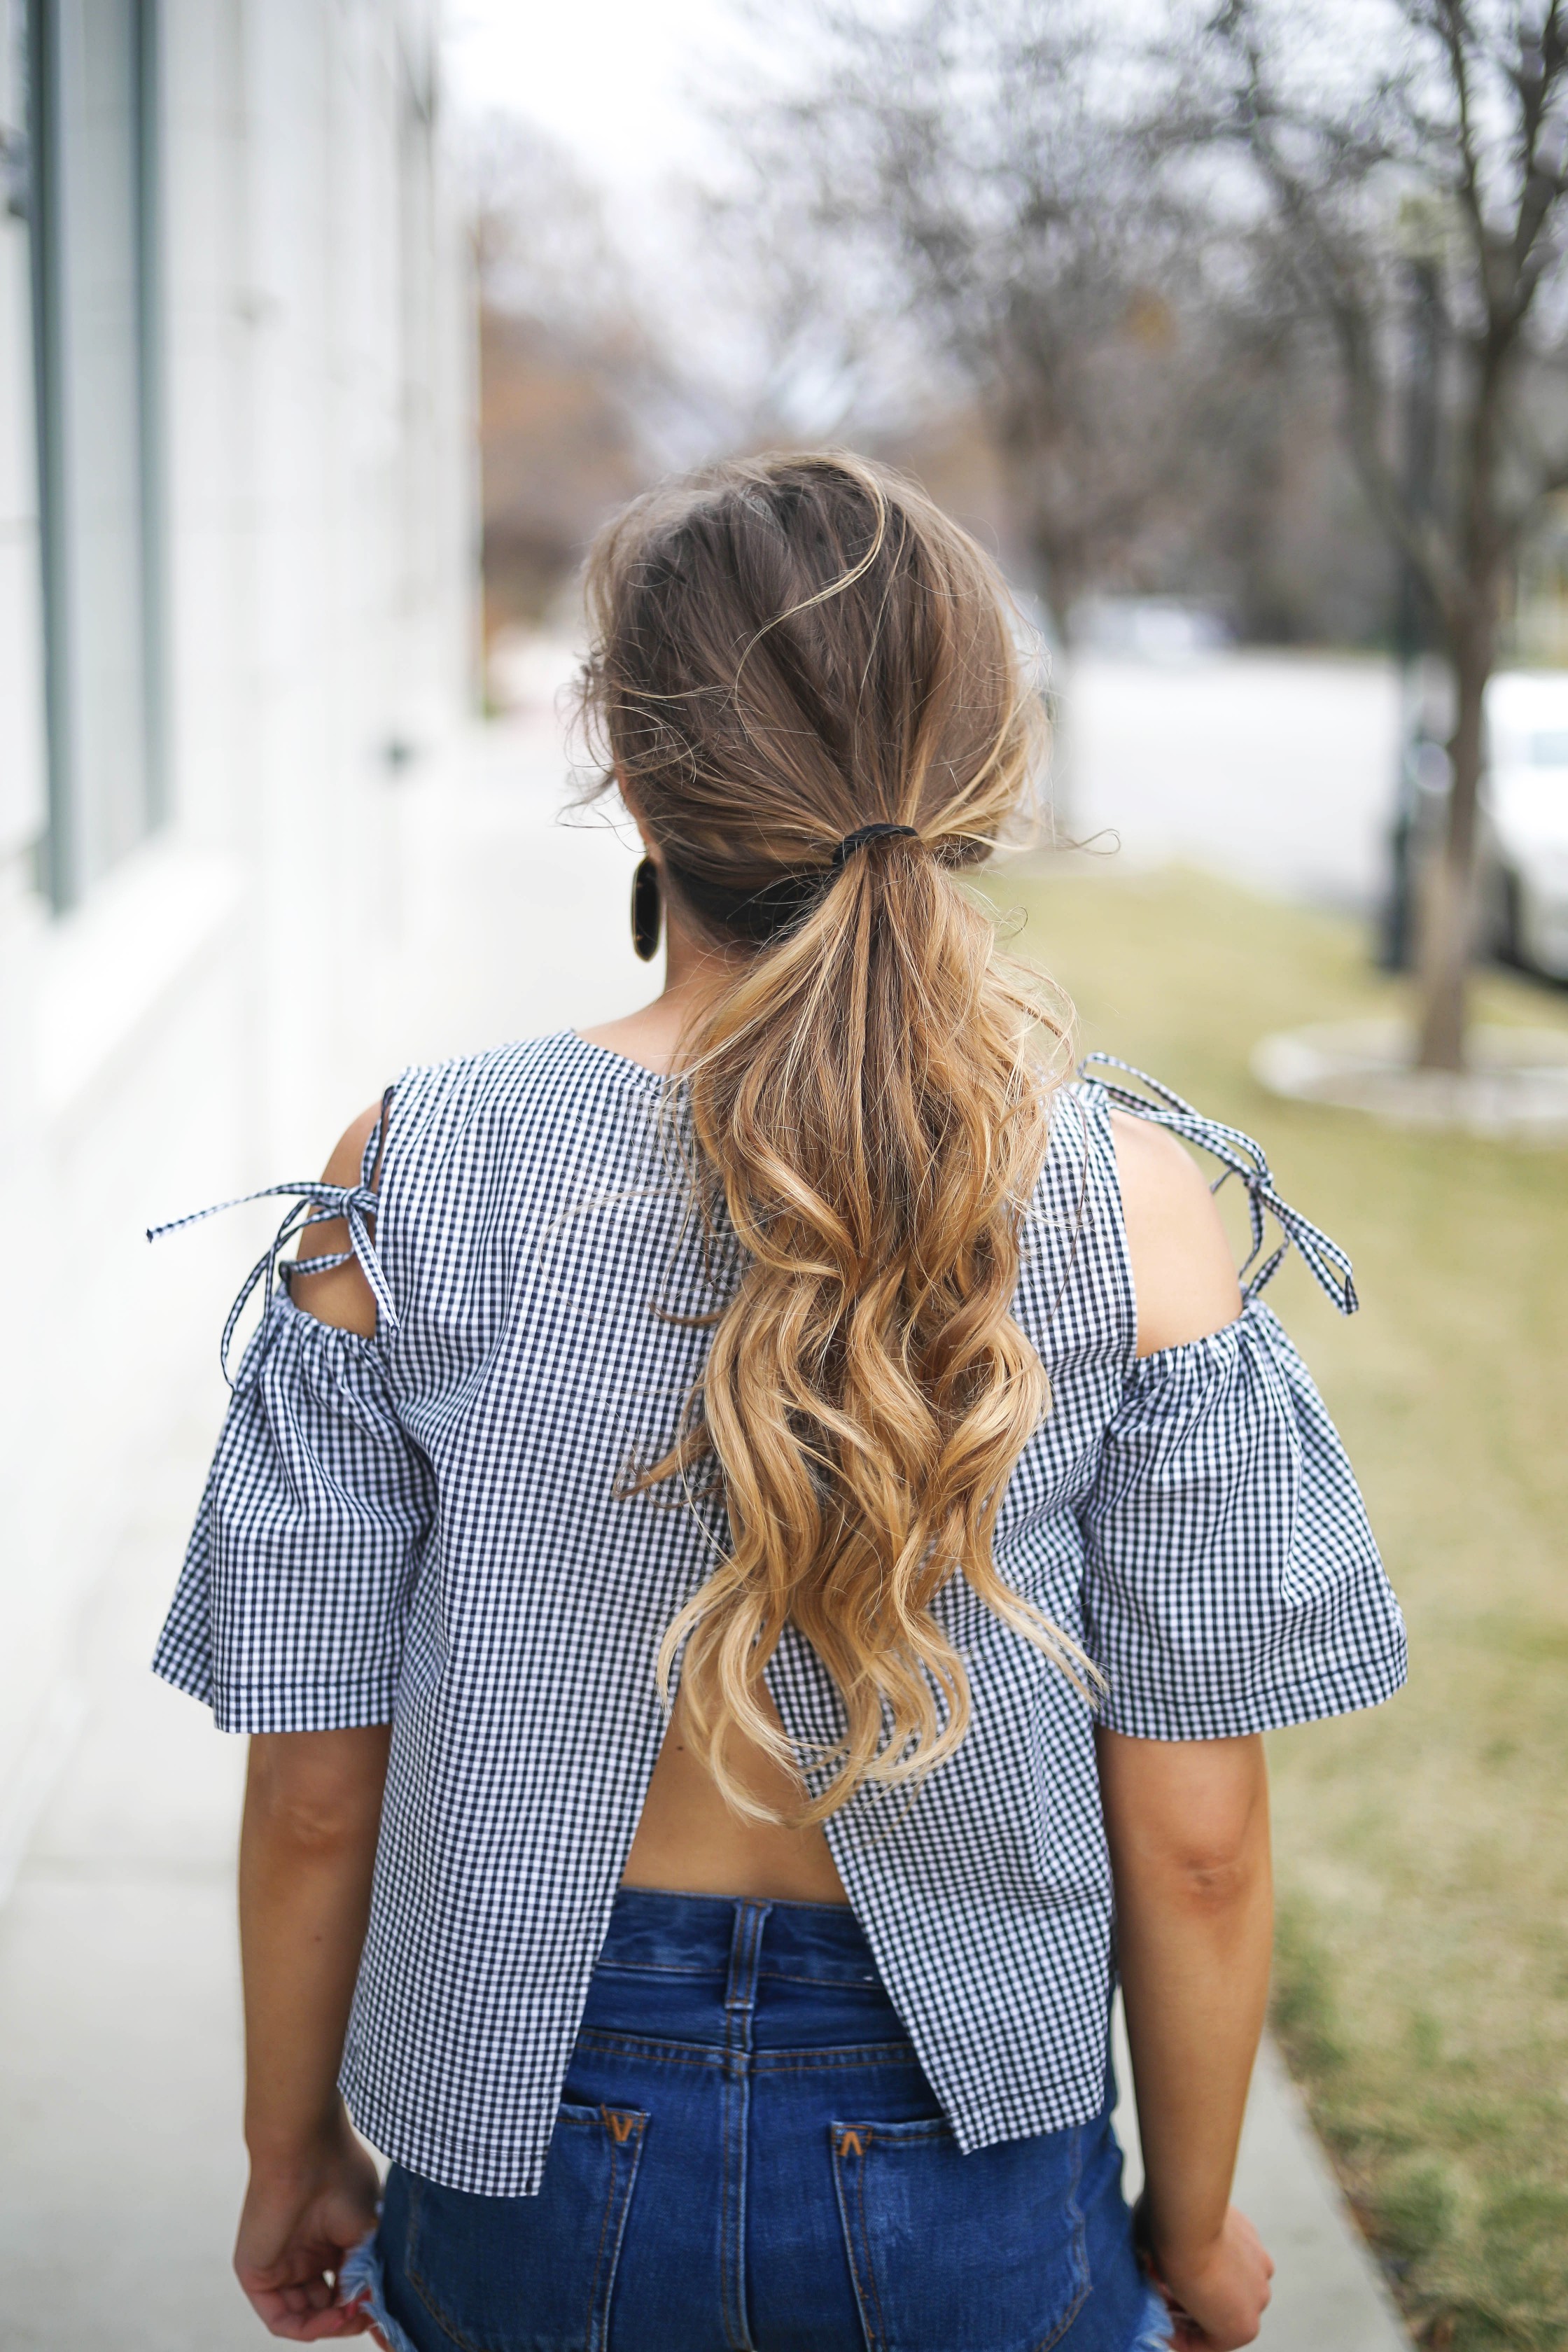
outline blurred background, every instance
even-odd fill
[[[1271,2061],[1243,2185],[1303,2247],[1265,2343],[1306,2347],[1568,2346],[1568,29],[1549,0],[0,0],[0,1201],[9,1242],[0,1430],[0,2343],[202,2352],[263,2340],[225,2267],[240,2180],[232,1862],[241,1752],[145,1673],[222,1407],[216,1331],[273,1219],[264,1203],[146,1248],[147,1224],[320,1165],[347,1118],[405,1064],[627,1009],[647,984],[629,949],[626,828],[563,810],[587,758],[563,715],[580,635],[576,567],[598,522],[661,475],[729,450],[848,443],[910,472],[999,555],[1038,652],[1057,727],[1047,832],[989,885],[1016,943],[1072,992],[1083,1033],[1267,1140],[1281,1191],[1352,1251],[1365,1309],[1344,1326],[1292,1265],[1273,1290],[1348,1435],[1413,1633],[1412,1685],[1389,1709],[1275,1740],[1281,1930]]]

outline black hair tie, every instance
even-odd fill
[[[700,916],[755,944],[772,944],[784,938],[806,919],[824,897],[830,881],[854,852],[873,839],[890,836],[919,837],[915,827],[879,822],[845,836],[826,866],[784,871],[765,884],[727,884],[695,872],[667,855],[666,869],[676,886]]]
[[[875,823],[845,835],[831,856],[830,866],[836,871],[842,868],[849,856],[869,842],[880,838],[900,836],[919,838],[918,829],[906,824]]]

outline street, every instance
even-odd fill
[[[1102,855],[1119,836],[1124,861],[1142,865],[1177,857],[1285,896],[1362,910],[1374,907],[1383,886],[1384,845],[1392,814],[1398,742],[1398,688],[1392,665],[1377,659],[1247,650],[1165,666],[1083,656],[1065,674],[1066,833]]]

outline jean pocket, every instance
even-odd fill
[[[835,2176],[849,2263],[869,2352],[1046,2352],[1072,2324],[1089,2284],[1083,2217],[1078,2200],[1082,2135],[1070,2129],[962,2154],[946,2122],[936,2120],[910,2123],[833,2123],[830,2129]]]
[[[605,2352],[618,2258],[648,2119],[643,2111],[561,2105],[540,2191],[531,2198],[486,2198],[410,2179],[405,2264],[407,2285],[458,2352]]]

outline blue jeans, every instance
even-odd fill
[[[1149,2352],[1170,2342],[1164,2315],[1138,2269],[1108,2106],[1091,2124],[961,2155],[847,1909],[621,1890],[569,2070],[541,2192],[532,2199],[484,2198],[436,2186],[394,2167],[375,2247],[391,2339],[426,2352]]]

